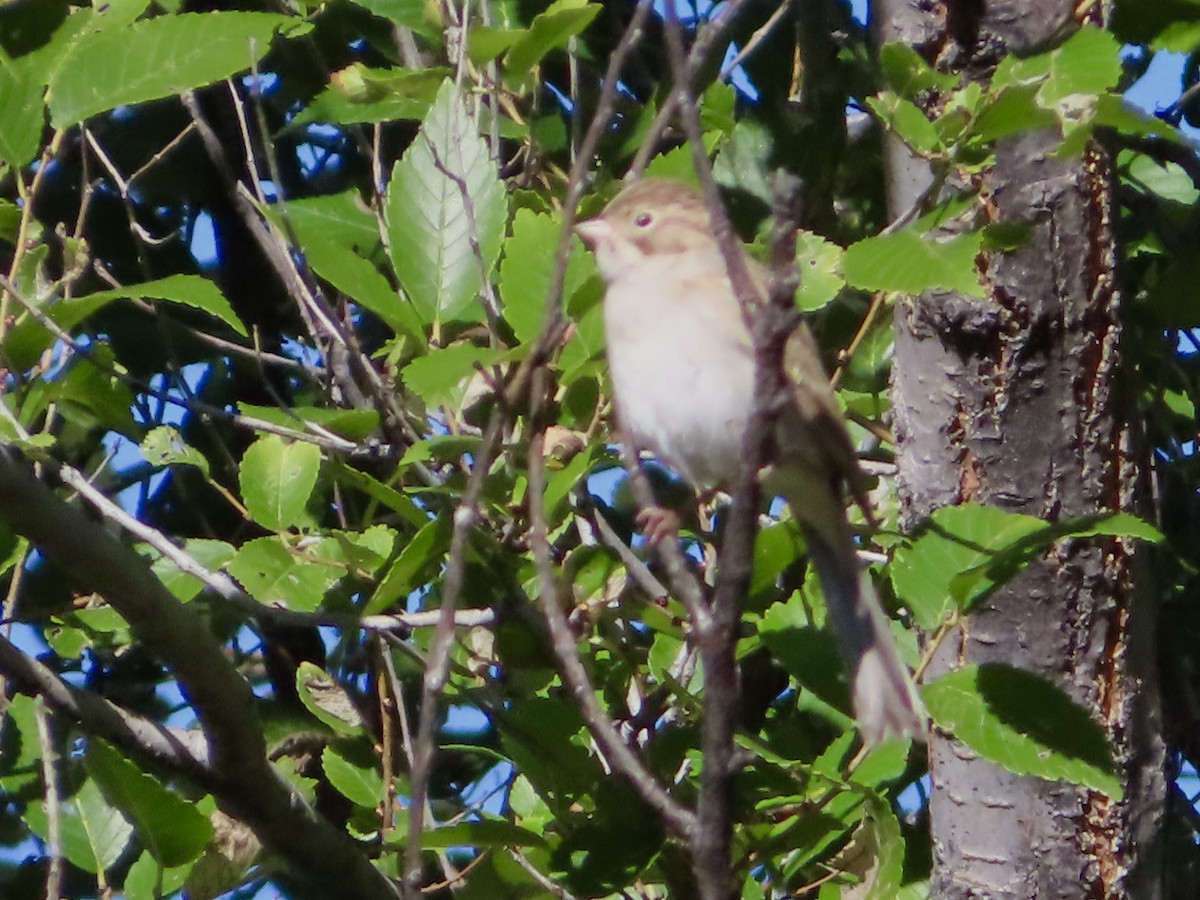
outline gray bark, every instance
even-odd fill
[[[941,292],[898,303],[893,388],[902,509],[909,527],[940,507],[974,500],[1053,520],[1111,509],[1133,510],[1141,467],[1116,388],[1120,334],[1109,160],[1099,148],[1076,160],[1051,159],[1057,136],[1033,132],[1005,142],[981,185],[991,220],[1032,224],[1031,240],[1014,253],[989,255],[983,267],[984,300]],[[1058,684],[1100,722],[1112,740],[1127,797],[1119,804],[1078,786],[1014,775],[981,759],[947,734],[937,732],[929,742],[935,897],[1050,898],[1161,896],[1158,826],[1166,795],[1154,647],[1154,604],[1134,591],[1136,556],[1133,545],[1119,540],[1087,540],[1061,544],[998,591],[940,645],[926,674],[927,681],[963,664],[1001,662],[1040,674]],[[1038,51],[1054,45],[1073,25],[1071,0],[1012,0],[1002,3],[877,3],[876,20],[881,40],[906,40],[938,67],[983,82],[1005,53]],[[930,179],[923,164],[894,147],[889,154],[891,202],[896,215],[908,208]]]

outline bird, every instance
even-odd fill
[[[747,313],[737,298],[703,196],[688,183],[650,176],[624,187],[599,215],[579,223],[575,231],[593,254],[604,286],[603,314],[607,357],[617,421],[638,448],[650,451],[699,489],[735,485],[744,467],[743,439],[754,407],[755,355]],[[864,742],[873,746],[890,737],[924,738],[929,722],[914,684],[896,648],[869,576],[861,569],[844,502],[860,475],[855,449],[810,331],[802,321],[789,337],[783,360],[788,394],[771,427],[766,444],[769,458],[760,475],[763,491],[785,498],[806,539],[809,557],[821,581],[831,622],[850,675],[852,702]],[[765,299],[766,272],[742,247],[742,255],[761,298]]]

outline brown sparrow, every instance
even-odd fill
[[[647,178],[624,189],[599,216],[577,225],[577,232],[593,252],[606,287],[605,316],[607,351],[617,415],[633,441],[657,455],[697,486],[733,485],[743,464],[743,439],[754,401],[755,357],[745,314],[734,293],[702,196],[685,183]],[[770,463],[762,472],[764,490],[786,498],[806,537],[810,555],[820,577],[841,650],[851,670],[853,703],[865,741],[875,743],[890,735],[925,735],[926,715],[905,666],[901,662],[868,577],[860,569],[845,511],[844,491],[858,473],[854,449],[808,328],[801,325],[789,340],[785,364],[795,400],[778,414],[769,443]],[[765,273],[748,255],[745,259],[761,294],[765,294]]]

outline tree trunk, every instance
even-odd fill
[[[897,304],[893,390],[902,506],[908,527],[942,506],[975,500],[1052,521],[1112,509],[1132,510],[1141,467],[1116,387],[1120,334],[1110,163],[1102,149],[1092,148],[1082,159],[1054,160],[1055,133],[1031,132],[1003,142],[981,184],[990,220],[1031,224],[1030,241],[1013,253],[988,255],[982,271],[985,299],[935,292]],[[1157,836],[1166,794],[1156,671],[1153,602],[1134,592],[1136,561],[1131,542],[1110,539],[1063,542],[995,593],[940,644],[925,677],[929,681],[965,663],[1003,662],[1048,677],[1091,713],[1110,736],[1126,793],[1122,803],[1070,784],[1017,776],[985,761],[943,732],[930,740],[931,814],[935,860],[931,886],[935,897],[1162,897]],[[1074,29],[1074,0],[927,4],[895,0],[875,6],[881,41],[906,41],[936,67],[985,83],[1004,54],[1049,50]],[[895,215],[907,210],[930,182],[929,170],[894,141],[889,149],[890,201]]]

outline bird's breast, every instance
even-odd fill
[[[680,273],[660,269],[642,277],[623,277],[607,289],[605,316],[608,358],[619,420],[638,444],[651,450],[695,484],[709,486],[731,482],[740,470],[743,437],[753,398],[754,360],[746,327],[722,271],[713,275],[719,280],[680,279]],[[719,303],[696,293],[715,289],[727,292]]]

